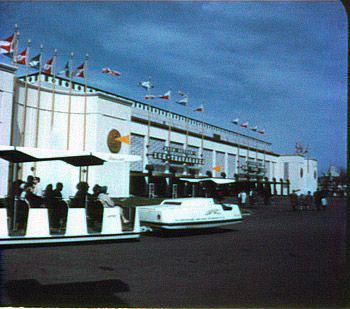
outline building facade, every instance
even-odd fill
[[[291,189],[304,193],[317,189],[317,161],[300,155],[281,155],[271,151],[271,143],[242,134],[124,97],[62,78],[44,74],[32,74],[27,77],[16,77],[16,68],[0,63],[0,144],[51,149],[108,152],[140,155],[141,161],[129,163],[108,163],[101,167],[90,167],[88,181],[91,186],[97,183],[108,186],[111,195],[117,197],[127,197],[130,193],[135,194],[144,192],[150,182],[155,182],[168,194],[175,178],[208,176],[234,178],[238,181],[289,181]],[[75,185],[86,171],[57,162],[24,163],[19,166],[12,166],[0,159],[0,196],[7,195],[9,175],[24,178],[31,173],[40,176],[43,184],[63,182],[66,196],[74,194]],[[118,142],[118,137],[129,137],[130,143]]]

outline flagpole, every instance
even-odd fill
[[[68,108],[68,112],[67,131],[67,142],[66,149],[69,150],[70,138],[70,131],[71,113],[71,106],[72,88],[73,70],[73,58],[74,54],[75,53],[71,52],[70,57],[70,62],[69,67],[70,65],[69,72],[69,78],[70,82],[69,95]]]
[[[151,109],[150,103],[148,103],[147,112],[148,121],[147,128],[147,142],[146,146],[147,150],[147,155],[149,154],[150,140],[150,128],[151,124],[150,113],[150,107]],[[149,77],[150,87],[147,88],[147,95],[150,96],[151,94],[151,77]]]
[[[24,146],[25,144],[25,140],[26,122],[27,105],[28,93],[28,61],[30,53],[30,47],[31,41],[29,38],[28,43],[27,49],[26,51],[25,70],[25,93],[24,104],[23,119],[23,123],[22,138],[21,145]]]
[[[87,150],[86,149],[86,140],[87,114],[87,93],[88,67],[88,55],[87,53],[85,58],[84,73],[85,80],[84,95],[84,127],[83,146],[83,151]]]
[[[16,121],[14,117],[18,117],[19,109],[19,102],[17,96],[18,88],[17,90],[18,79],[14,77],[13,85],[12,108],[11,128],[10,143],[13,146],[15,143],[15,134],[14,135]],[[17,75],[17,69],[18,65],[15,61],[17,53],[19,42],[20,33],[17,24],[15,24],[14,34],[15,34],[14,40],[14,44],[13,55],[11,60],[11,64],[15,66]],[[10,163],[9,168],[9,184],[8,189],[12,188],[12,184],[15,179],[19,179],[19,174],[18,163]],[[20,144],[21,141],[17,141],[16,144]]]
[[[189,118],[187,115],[186,120],[186,131],[185,148],[185,155],[186,159],[188,155],[187,153],[188,147],[188,142],[189,126]],[[188,173],[188,166],[186,162],[184,164],[184,174],[187,175]],[[187,114],[188,116],[188,113]]]
[[[54,125],[55,107],[55,97],[56,79],[56,69],[57,53],[57,49],[54,50],[53,63],[52,71],[53,73],[52,92],[51,107],[51,130],[52,130]]]
[[[41,80],[42,62],[43,46],[41,43],[40,48],[39,64],[38,81],[38,85],[37,108],[37,117],[36,124],[35,143],[35,148],[38,148],[39,127],[40,117],[40,108],[41,84]],[[33,172],[34,176],[36,176],[36,170],[37,164],[38,163],[34,162],[33,167],[34,167]]]
[[[203,159],[204,155],[204,123],[202,120],[202,125],[201,140],[201,156]]]
[[[19,42],[20,33],[18,28],[18,24],[15,24],[14,35],[14,47],[12,59],[11,61],[12,65],[15,65],[17,69],[17,64],[15,60],[18,52],[18,48]]]
[[[168,145],[170,148],[171,144],[171,135],[172,125],[172,121],[171,112],[169,108],[169,116],[170,118],[168,128]]]
[[[247,143],[247,151],[246,155],[247,153],[247,159],[246,160],[248,163],[249,159],[249,138],[248,136]]]
[[[39,128],[40,116],[40,109],[41,101],[40,103],[41,91],[41,80],[42,64],[43,46],[41,43],[40,48],[39,66],[38,81],[38,87],[37,106],[37,117],[35,141],[35,146],[37,149],[38,145]]]
[[[237,175],[239,175],[240,171],[240,139],[238,133],[237,134]]]
[[[266,163],[265,159],[266,161],[266,156],[265,151],[266,153],[265,148],[266,150],[266,144],[264,141],[263,154],[263,162],[264,170],[264,174],[265,176]]]

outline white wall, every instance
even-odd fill
[[[16,68],[8,65],[0,64],[0,145],[10,145],[11,131],[12,112],[13,98],[14,76]],[[7,161],[0,159],[0,197],[7,195],[8,187],[8,182],[9,164]]]
[[[290,190],[297,190],[297,194],[305,194],[310,190],[312,194],[317,188],[317,175],[314,179],[314,171],[317,174],[317,160],[307,160],[304,156],[298,155],[286,155],[279,157],[279,163],[278,161],[280,175],[277,179],[278,181],[281,177],[283,180],[284,170],[284,163],[289,163],[289,170]]]
[[[88,94],[87,99],[86,134],[86,142],[84,150],[84,112],[85,98],[83,94],[74,93],[71,98],[70,128],[68,132],[69,106],[69,93],[65,89],[55,92],[54,109],[54,121],[52,126],[52,89],[42,87],[40,91],[40,111],[38,120],[38,90],[37,86],[29,85],[28,91],[26,122],[25,146],[68,150],[110,152],[107,145],[107,135],[111,129],[116,129],[123,135],[129,135],[130,106],[118,103],[116,99],[96,93]],[[70,166],[64,163],[53,162],[27,163],[23,165],[23,179],[32,173],[31,168],[35,166],[36,170],[35,174],[41,178],[41,182],[43,187],[50,183],[62,182],[64,186],[63,194],[67,197],[73,195],[76,191],[76,185],[79,181],[79,167]],[[89,167],[88,181],[91,189],[96,183],[107,185],[111,196],[129,196],[129,163],[108,163],[103,166],[95,167]],[[23,128],[23,104],[25,100],[25,87],[23,82],[19,90],[19,105],[18,126]],[[122,143],[121,154],[129,154],[129,145]]]

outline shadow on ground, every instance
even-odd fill
[[[207,229],[179,230],[154,230],[151,232],[144,234],[145,236],[169,238],[176,237],[186,237],[202,235],[217,234],[236,232],[238,231],[238,230],[226,228],[209,228],[211,229]]]
[[[38,281],[29,279],[30,280],[16,280],[7,282],[3,287],[3,291],[7,294],[10,304],[1,304],[3,305],[31,307],[126,307],[129,305],[116,296],[117,293],[129,291],[129,286],[121,280],[108,280],[88,282],[82,282],[62,284],[42,285]]]

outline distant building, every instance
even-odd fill
[[[248,136],[223,127],[216,126],[112,93],[95,88],[88,85],[85,93],[84,85],[74,81],[71,86],[68,79],[37,73],[29,75],[26,83],[25,77],[16,77],[16,67],[0,63],[0,145],[18,145],[28,147],[69,150],[80,150],[140,155],[141,161],[121,164],[109,163],[101,167],[89,167],[89,180],[90,188],[96,183],[107,185],[112,196],[125,197],[130,194],[141,194],[150,181],[156,185],[159,194],[170,193],[173,183],[178,183],[179,177],[201,177],[210,174],[214,177],[234,178],[239,182],[271,181],[289,183],[289,189],[304,193],[317,190],[317,161],[300,154],[282,155],[271,151],[271,144],[263,139]],[[75,193],[75,185],[86,171],[57,162],[48,162],[26,163],[13,168],[5,161],[0,159],[0,196],[7,195],[9,175],[25,178],[27,175],[35,173],[40,176],[42,185],[50,183],[63,182],[66,197]],[[119,142],[118,137],[128,137],[130,143]],[[287,193],[284,186],[278,193]]]
[[[332,177],[339,177],[340,175],[339,169],[335,166],[334,165],[330,165],[330,166],[328,170],[325,174],[325,176]]]

